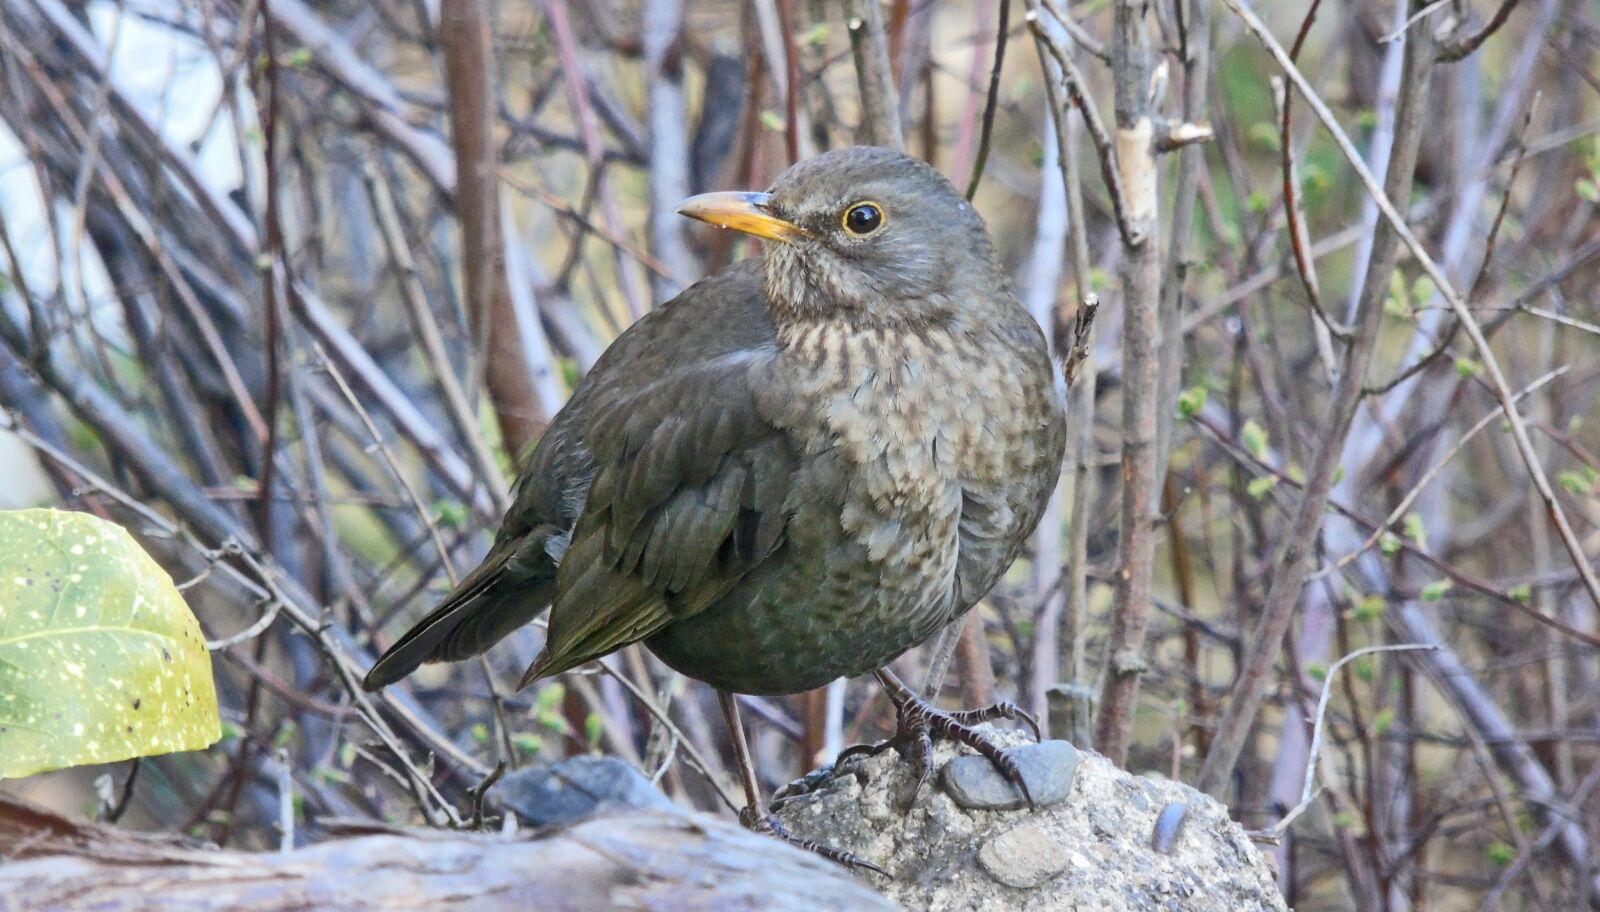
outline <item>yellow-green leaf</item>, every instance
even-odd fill
[[[1395,718],[1395,713],[1393,709],[1386,707],[1378,712],[1373,719],[1372,728],[1374,734],[1380,735],[1388,731],[1393,725]]]
[[[1420,550],[1427,550],[1426,528],[1422,517],[1417,512],[1409,512],[1403,519],[1403,529],[1406,537],[1412,541]]]
[[[1177,400],[1177,414],[1180,419],[1187,420],[1200,412],[1205,406],[1207,399],[1207,392],[1204,386],[1193,386],[1179,392]]]
[[[1246,421],[1240,430],[1240,441],[1248,453],[1258,460],[1265,461],[1267,454],[1268,437],[1264,428],[1252,418]]]
[[[1435,294],[1436,286],[1430,276],[1424,274],[1418,276],[1413,282],[1410,289],[1410,299],[1413,305],[1418,307],[1427,305]]]
[[[1380,536],[1378,544],[1380,549],[1385,556],[1393,556],[1400,551],[1402,544],[1399,538],[1391,532],[1386,531]]]
[[[1380,618],[1386,610],[1386,601],[1382,596],[1370,595],[1362,599],[1355,608],[1355,616],[1358,620],[1369,621]]]
[[[39,509],[0,512],[0,779],[77,765],[203,748],[217,741],[221,732],[210,658],[197,622],[167,573],[148,556],[124,529],[88,514]]]
[[[1580,496],[1590,494],[1594,484],[1582,474],[1572,471],[1563,471],[1558,474],[1558,483],[1570,493]]]
[[[1280,149],[1281,139],[1278,127],[1274,124],[1262,121],[1252,124],[1248,130],[1248,135],[1253,142],[1264,148],[1275,152]]]

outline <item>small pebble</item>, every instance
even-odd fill
[[[977,854],[979,863],[991,878],[1008,886],[1025,889],[1038,886],[1060,874],[1068,865],[1071,859],[1066,847],[1056,840],[1039,824],[1030,822],[1017,826],[986,841]]]
[[[1004,810],[1025,807],[1027,802],[1021,789],[1006,779],[988,758],[978,755],[961,755],[951,760],[942,770],[942,781],[945,790],[957,804],[967,809]],[[1006,749],[1005,754],[1015,761],[1037,808],[1063,802],[1071,790],[1079,759],[1077,750],[1067,741],[1054,740],[1033,744],[1025,744]]]
[[[1152,835],[1152,848],[1158,853],[1171,855],[1188,814],[1189,806],[1186,801],[1174,801],[1165,805],[1158,816]]]

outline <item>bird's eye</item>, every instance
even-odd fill
[[[860,202],[849,207],[844,213],[841,220],[846,231],[857,236],[866,236],[878,231],[886,221],[883,211],[879,205],[873,202]]]

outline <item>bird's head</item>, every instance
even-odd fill
[[[765,253],[765,286],[774,321],[844,319],[859,325],[910,325],[944,323],[1002,293],[1007,284],[980,216],[943,175],[922,161],[879,147],[852,147],[824,153],[792,166],[765,192],[707,193],[685,201],[678,210],[683,215],[771,241]]]

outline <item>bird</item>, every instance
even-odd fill
[[[1015,767],[975,724],[996,718],[1032,720],[1011,703],[964,712],[944,712],[918,696],[885,666],[970,610],[1008,570],[1038,523],[1061,470],[1067,422],[1043,331],[1018,300],[980,215],[940,172],[925,162],[886,148],[858,146],[828,151],[792,165],[764,192],[712,192],[688,198],[679,214],[760,239],[762,250],[695,283],[621,333],[579,382],[528,458],[502,523],[482,563],[380,657],[363,680],[369,690],[397,682],[423,663],[473,658],[548,609],[547,640],[518,689],[640,642],[668,666],[717,690],[740,763],[746,800],[741,821],[850,864],[874,865],[789,835],[761,800],[733,695],[791,695],[871,671],[886,688],[899,717],[894,738],[865,750],[897,747],[928,775],[933,735],[968,743],[1021,784]]]

